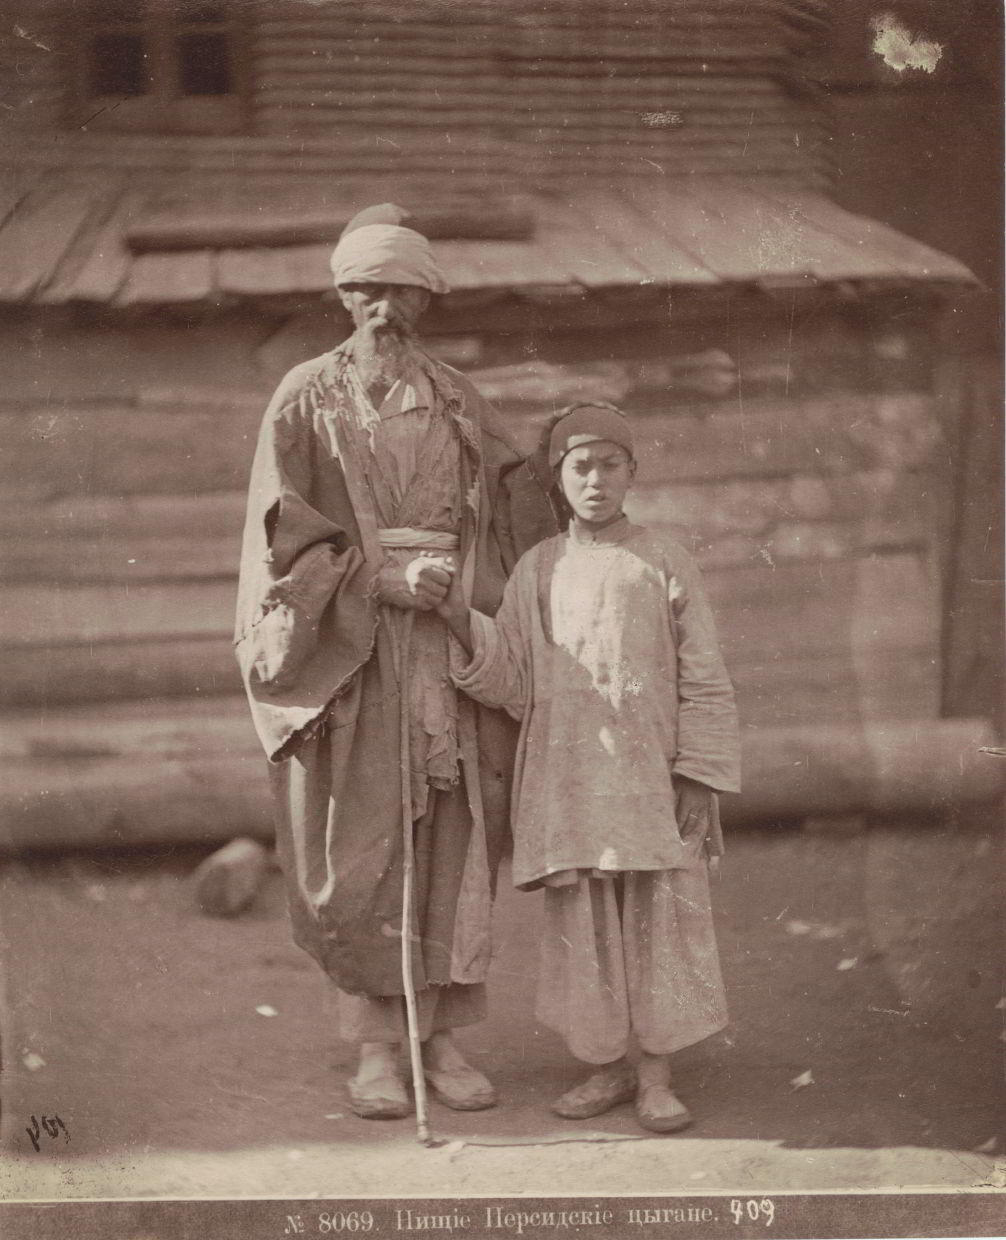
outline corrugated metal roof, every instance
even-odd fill
[[[614,187],[584,183],[522,195],[534,225],[526,240],[437,240],[433,243],[452,288],[459,290],[577,287],[587,290],[645,285],[698,287],[729,283],[973,281],[963,264],[881,224],[844,211],[819,194],[720,179],[665,179],[625,180]],[[129,233],[154,218],[171,233],[165,202],[181,203],[179,225],[184,234],[186,197],[162,182],[153,182],[51,171],[38,179],[24,179],[0,231],[0,301],[10,303],[97,303],[113,306],[189,304],[322,292],[330,287],[327,256],[349,209],[394,196],[400,201],[422,201],[397,184],[384,190],[372,181],[342,203],[330,205],[331,230],[327,238],[315,199],[302,209],[311,226],[298,244],[264,245],[255,181],[241,185],[248,227],[234,216],[233,195],[216,198],[207,185],[189,187],[208,232],[215,243],[180,248],[176,229],[169,249],[153,249],[149,228],[142,246],[131,247]],[[285,219],[297,229],[296,208]],[[229,245],[226,219],[235,231]],[[430,193],[425,184],[414,195]]]

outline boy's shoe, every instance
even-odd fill
[[[689,1126],[692,1122],[691,1113],[668,1086],[653,1084],[640,1088],[636,1096],[636,1111],[638,1122],[645,1128],[651,1131],[665,1134],[679,1131]]]
[[[496,1092],[486,1076],[465,1062],[445,1070],[426,1069],[425,1076],[434,1096],[438,1101],[452,1109],[462,1111],[473,1111],[486,1109],[495,1105],[497,1100]]]
[[[350,1109],[359,1117],[369,1119],[399,1119],[410,1115],[413,1108],[404,1082],[395,1075],[387,1074],[361,1083],[357,1078],[350,1078],[346,1084],[350,1102]]]
[[[621,1063],[595,1073],[585,1081],[566,1092],[552,1104],[552,1111],[564,1119],[583,1119],[602,1114],[620,1104],[631,1100],[636,1096],[637,1086],[636,1073],[628,1063]]]

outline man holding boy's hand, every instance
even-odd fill
[[[516,551],[555,529],[548,498],[468,379],[422,351],[415,329],[432,296],[447,289],[428,239],[406,224],[403,210],[386,203],[351,220],[331,257],[334,281],[355,331],[333,351],[294,368],[280,384],[262,425],[251,483],[241,570],[236,646],[255,723],[271,764],[278,841],[296,942],[313,955],[339,991],[339,1034],[359,1047],[359,1066],[348,1084],[350,1107],[363,1118],[396,1118],[413,1109],[399,1059],[406,1028],[401,948],[405,838],[403,818],[411,813],[416,857],[412,974],[425,1073],[438,1100],[456,1109],[476,1110],[495,1103],[493,1086],[454,1046],[452,1030],[484,1019],[493,882],[506,831],[514,730],[507,717],[459,695],[450,681],[448,629],[438,613],[454,575],[463,574],[475,606],[493,612]]]

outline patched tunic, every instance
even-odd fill
[[[418,366],[413,373],[392,385],[380,405],[373,438],[373,467],[368,476],[380,529],[412,527],[418,535],[413,546],[384,547],[384,561],[404,567],[424,545],[422,531],[459,537],[462,511],[460,435],[435,398],[430,381]],[[429,787],[448,789],[459,778],[458,713],[456,691],[449,677],[448,636],[445,621],[434,612],[410,612],[390,606],[381,608],[383,622],[393,630],[396,650],[402,648],[404,633],[408,632],[411,791],[414,817],[419,818],[427,809]]]
[[[671,774],[691,777],[718,791],[739,790],[739,740],[733,691],[722,660],[711,614],[694,561],[678,543],[621,520],[595,534],[579,535],[574,527],[532,549],[518,562],[495,620],[472,612],[473,656],[468,664],[454,652],[454,683],[482,703],[501,706],[522,723],[511,808],[514,839],[513,880],[517,886],[535,887],[548,875],[574,869],[608,872],[673,869],[694,864],[694,850],[683,844],[675,820]]]

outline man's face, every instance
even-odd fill
[[[560,482],[564,495],[577,518],[588,525],[601,526],[609,523],[620,514],[624,499],[635,473],[635,464],[623,447],[608,441],[598,441],[570,449],[560,464]]]
[[[388,330],[400,336],[410,336],[414,334],[417,323],[429,303],[430,291],[413,285],[364,283],[339,286],[340,299],[352,317],[355,329],[368,327],[372,330]]]

